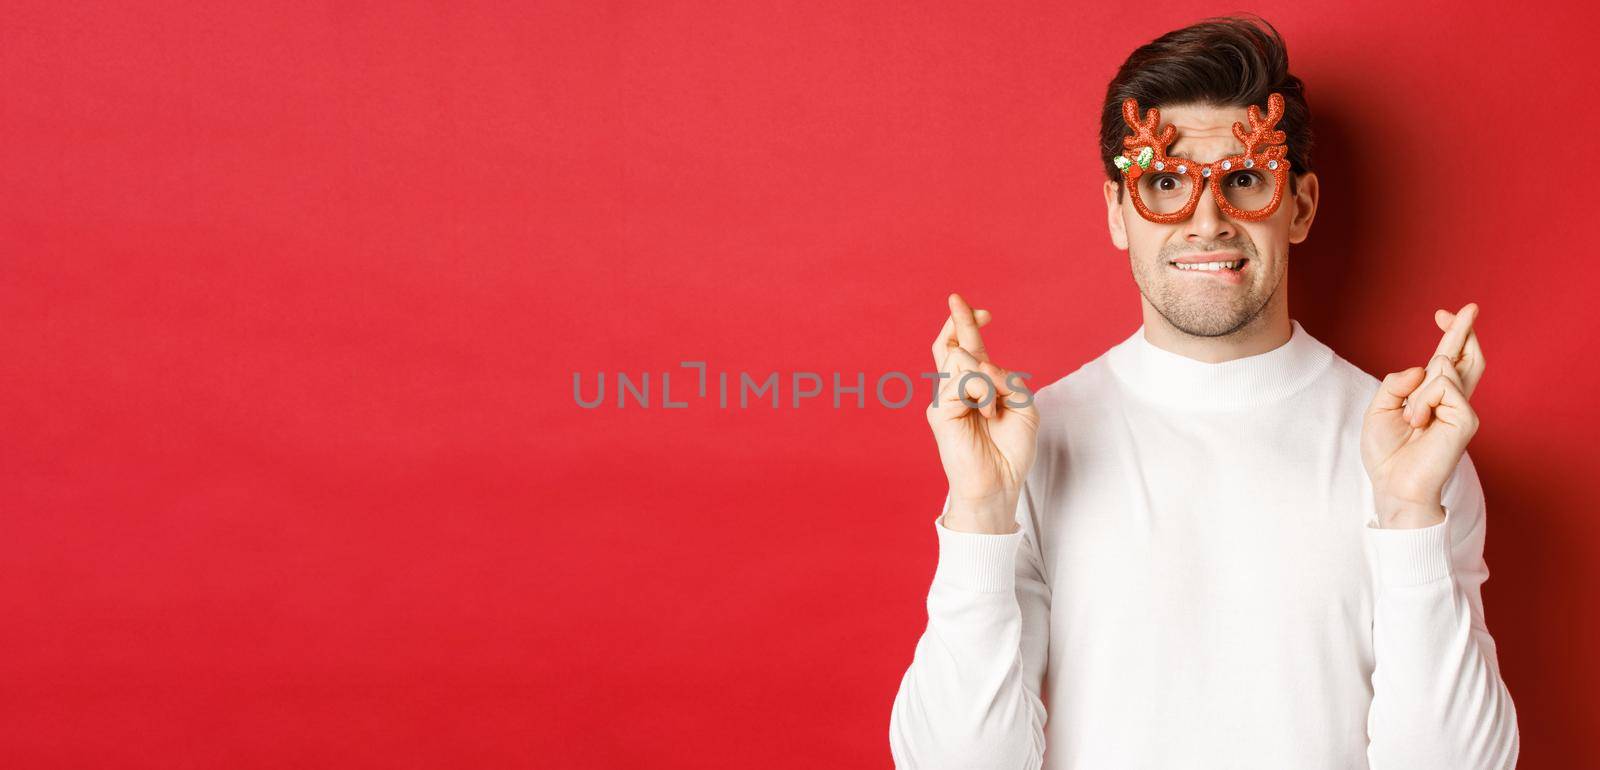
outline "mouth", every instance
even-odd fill
[[[1242,283],[1243,273],[1248,267],[1250,260],[1241,256],[1236,252],[1224,252],[1210,255],[1191,255],[1167,262],[1170,268],[1181,272],[1201,277],[1221,280],[1231,283]]]

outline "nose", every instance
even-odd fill
[[[1237,225],[1223,213],[1216,203],[1212,190],[1203,187],[1193,214],[1187,222],[1186,238],[1191,242],[1196,241],[1202,242],[1221,240],[1231,240],[1236,234]],[[1205,185],[1215,185],[1217,180],[1207,179]]]

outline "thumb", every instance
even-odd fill
[[[1025,377],[1018,377],[1014,386],[1011,379],[1018,373],[991,364],[985,371],[994,381],[997,393],[997,401],[1004,409],[1026,415],[1032,415],[1035,410],[1032,391],[1022,381]]]
[[[1381,382],[1368,411],[1369,414],[1397,410],[1403,407],[1406,399],[1422,384],[1426,371],[1423,367],[1415,366],[1404,370],[1388,374]]]

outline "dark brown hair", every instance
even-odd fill
[[[1122,175],[1111,160],[1124,151],[1123,137],[1134,134],[1124,121],[1121,110],[1123,99],[1135,97],[1142,113],[1152,107],[1186,104],[1238,107],[1258,106],[1265,114],[1269,93],[1280,92],[1284,100],[1284,114],[1276,128],[1285,131],[1291,170],[1291,194],[1298,175],[1312,170],[1310,153],[1313,139],[1303,82],[1289,71],[1286,45],[1271,24],[1253,14],[1209,18],[1165,34],[1133,51],[1112,79],[1107,90],[1100,123],[1100,150],[1107,179],[1119,183],[1118,200],[1122,195]]]

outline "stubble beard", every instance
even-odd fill
[[[1234,241],[1219,243],[1208,249],[1194,249],[1177,246],[1164,247],[1154,260],[1146,262],[1135,261],[1134,277],[1141,293],[1154,309],[1170,324],[1181,332],[1198,337],[1223,337],[1243,329],[1262,314],[1276,292],[1281,279],[1268,286],[1260,278],[1265,267],[1259,260],[1254,244],[1243,238]],[[1181,276],[1167,263],[1178,257],[1221,250],[1235,250],[1248,260],[1246,283],[1238,287],[1186,286],[1185,284],[1211,280]]]

